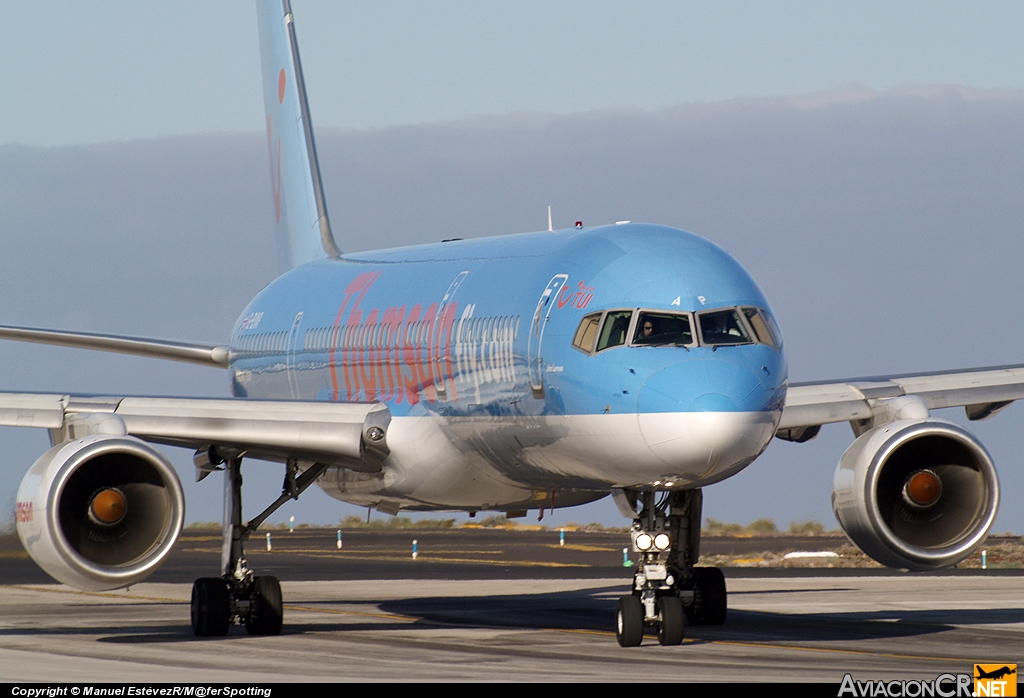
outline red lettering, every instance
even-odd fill
[[[438,399],[437,383],[445,383],[451,400],[457,400],[452,352],[458,304],[452,301],[439,308],[435,302],[425,308],[420,304],[413,305],[407,314],[405,305],[388,307],[382,312],[376,308],[364,312],[360,306],[373,283],[381,276],[381,272],[366,272],[355,277],[344,290],[343,299],[336,316],[328,352],[330,375],[335,400],[340,400],[344,383],[344,400],[373,400],[402,402],[403,396],[413,406],[422,397],[433,403]],[[338,377],[338,363],[342,374]]]
[[[340,324],[342,316],[347,305],[353,294],[363,289],[375,278],[373,273],[364,273],[357,276],[349,285],[343,293],[344,298],[336,317],[334,325],[334,340],[329,351],[329,363],[333,392],[333,398],[336,402],[339,398],[339,388],[336,367],[336,348],[338,344],[338,339],[341,334]]]
[[[30,523],[33,519],[33,504],[30,500],[26,502],[16,502],[16,523]]]
[[[594,287],[589,287],[585,286],[582,280],[578,282],[578,290],[574,293],[571,289],[568,284],[564,284],[557,300],[557,306],[559,309],[571,304],[571,307],[582,309],[586,308],[593,296]]]
[[[379,311],[375,308],[368,313],[362,332],[363,336],[360,349],[360,354],[353,372],[358,373],[359,379],[365,391],[365,400],[372,401],[377,399],[377,392],[378,380],[376,364],[377,355],[376,336],[378,328],[375,327]]]
[[[411,371],[408,376],[402,375],[402,385],[405,391],[407,400],[411,406],[417,404],[419,399],[419,392],[418,388],[419,382],[415,356],[415,345],[417,341],[416,332],[410,333],[410,329],[414,328],[422,312],[421,304],[415,304],[410,310],[406,323],[403,335],[403,344],[401,352],[401,362]]]
[[[337,330],[346,306],[353,294],[358,294],[350,312],[345,326],[349,336],[353,335],[358,329],[361,317],[359,305],[372,284],[380,277],[381,272],[366,272],[356,276],[345,290],[345,300],[339,310],[334,324]],[[346,400],[353,400],[359,389],[357,372],[352,364],[352,358],[346,348],[342,347],[341,361],[346,394]],[[335,400],[339,399],[339,387],[335,367],[335,357],[333,349],[329,358]]]
[[[400,344],[400,333],[405,313],[405,306],[398,307],[394,306],[385,310],[383,318],[383,322],[387,333],[386,352],[383,358],[383,382],[387,389],[385,400],[395,399],[400,404],[404,391],[400,369],[400,354],[398,348]]]
[[[572,292],[568,285],[569,284],[563,284],[562,289],[559,295],[557,302],[557,307],[560,309],[564,307],[572,298]]]
[[[390,399],[390,388],[388,379],[389,373],[389,368],[387,364],[388,358],[388,352],[390,327],[387,323],[382,322],[380,328],[379,340],[378,359],[376,366],[378,377],[378,392],[380,401],[386,401]]]
[[[434,383],[433,370],[432,366],[435,350],[434,346],[435,342],[434,329],[437,310],[437,304],[433,303],[424,311],[425,325],[421,333],[422,341],[417,354],[417,361],[420,385],[424,395],[432,404],[437,399]]]

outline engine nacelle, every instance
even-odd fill
[[[19,537],[34,561],[47,573],[59,581],[83,590],[104,590],[120,588],[140,582],[154,572],[169,554],[181,531],[184,519],[184,498],[178,475],[164,456],[143,441],[130,436],[93,435],[55,445],[32,465],[18,490],[16,518]]]
[[[916,571],[925,571],[951,566],[965,559],[981,545],[998,512],[999,486],[995,468],[988,452],[974,436],[956,424],[931,418],[918,420],[900,420],[870,430],[858,437],[841,459],[834,475],[832,501],[836,518],[853,542],[876,561],[891,567]]]

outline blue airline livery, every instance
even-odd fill
[[[220,576],[200,578],[193,585],[191,619],[196,635],[225,635],[232,624],[243,624],[251,634],[278,634],[283,622],[280,582],[248,568],[243,543],[276,509],[315,483],[332,497],[392,514],[405,510],[501,511],[513,517],[611,496],[632,525],[631,545],[638,559],[631,591],[618,601],[616,633],[622,646],[640,645],[646,626],[656,626],[661,644],[680,644],[686,623],[721,624],[728,611],[724,579],[719,569],[699,566],[702,489],[748,467],[775,438],[804,443],[826,423],[849,422],[856,438],[836,468],[831,501],[838,521],[856,544],[882,564],[917,571],[953,566],[981,546],[999,507],[998,479],[990,455],[968,430],[930,415],[933,409],[962,406],[970,419],[986,419],[1024,395],[1024,365],[801,384],[788,384],[783,338],[766,298],[744,268],[723,249],[695,235],[665,226],[624,222],[351,254],[341,253],[329,223],[289,0],[257,0],[275,233],[281,275],[255,296],[236,321],[228,346],[16,327],[0,327],[0,337],[135,354],[223,367],[229,371],[233,400],[0,393],[0,424],[48,428],[53,446],[30,467],[18,492],[18,534],[34,560],[57,580],[85,589],[111,589],[138,583],[161,565],[177,539],[185,517],[178,475],[154,443],[194,448],[197,479],[224,471],[225,511]],[[281,496],[248,522],[241,516],[241,465],[246,457],[283,463],[286,481]]]

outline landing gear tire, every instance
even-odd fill
[[[283,609],[281,589],[279,581],[275,576],[261,576],[254,579],[250,603],[250,612],[245,622],[246,629],[250,635],[279,635],[281,631],[283,622]]]
[[[192,589],[191,600],[191,623],[194,634],[201,637],[223,636],[227,634],[230,626],[231,604],[231,597],[227,582],[222,578],[200,578],[195,581]]]
[[[657,606],[660,616],[660,623],[658,631],[658,638],[661,645],[669,646],[681,644],[684,636],[684,614],[681,600],[675,596],[663,596],[657,600]]]
[[[617,604],[617,626],[616,635],[618,643],[623,647],[633,647],[638,646],[642,643],[644,627],[644,608],[639,598],[633,595],[628,595],[620,598]]]
[[[725,622],[727,610],[727,592],[723,573],[719,568],[709,567],[694,567],[694,602],[685,609],[688,622],[694,625],[720,625]]]

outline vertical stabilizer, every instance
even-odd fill
[[[262,69],[275,220],[275,232],[279,268],[282,272],[311,261],[340,255],[330,227],[323,190],[289,0],[257,0]]]

